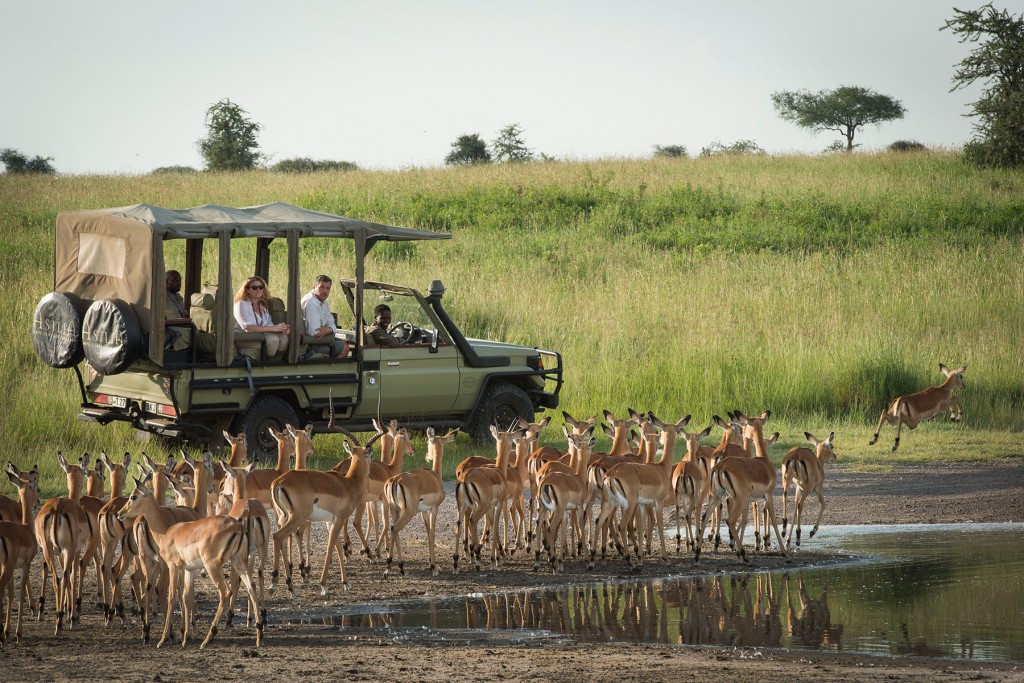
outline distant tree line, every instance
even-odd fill
[[[969,55],[960,62],[953,76],[952,92],[980,81],[986,86],[979,100],[972,104],[975,137],[964,146],[965,157],[981,166],[1024,166],[1024,17],[995,9],[991,2],[975,10],[953,9],[955,16],[939,29],[955,33],[961,43],[975,44]],[[843,85],[831,91],[781,90],[770,96],[779,117],[813,133],[836,132],[842,137],[826,147],[825,152],[851,152],[860,144],[853,141],[865,126],[902,119],[908,111],[899,100],[864,87]],[[239,105],[226,98],[208,107],[205,116],[206,136],[195,143],[209,171],[230,171],[255,169],[268,160],[259,148],[258,134],[262,127]],[[524,130],[517,122],[501,128],[489,144],[478,133],[459,135],[443,162],[451,166],[497,163],[522,163],[553,158],[529,148],[524,139]],[[51,157],[29,157],[14,148],[0,149],[0,160],[8,174],[56,174]],[[268,169],[284,173],[301,173],[357,170],[355,163],[296,157],[277,162]],[[700,157],[766,153],[754,140],[739,140],[729,145],[716,141],[701,149]],[[663,158],[688,158],[687,148],[682,145],[654,145],[653,156]],[[912,140],[898,140],[887,147],[892,152],[910,152],[926,149],[923,144]],[[153,173],[191,173],[197,170],[187,166],[164,166]]]
[[[53,175],[57,172],[51,163],[53,157],[46,157],[36,156],[30,159],[24,154],[13,148],[0,149],[0,160],[4,165],[6,173],[15,174],[42,174]]]

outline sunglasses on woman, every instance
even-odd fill
[[[253,284],[249,285],[249,289],[254,290],[261,290],[265,289],[263,284],[260,284],[256,283],[258,284]]]

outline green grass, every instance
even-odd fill
[[[377,172],[30,178],[0,175],[0,290],[6,295],[0,333],[8,343],[0,353],[0,387],[9,400],[0,415],[0,427],[10,458],[20,465],[43,462],[47,491],[64,486],[54,453],[141,451],[130,429],[81,423],[75,419],[79,395],[72,372],[47,369],[33,353],[29,331],[34,304],[52,287],[53,224],[59,211],[147,203],[176,208],[212,203],[240,206],[279,201],[379,222],[451,232],[451,242],[378,246],[369,254],[367,277],[424,288],[435,277],[446,283],[446,308],[468,334],[557,349],[566,359],[562,407],[577,416],[636,408],[673,420],[688,412],[701,427],[728,410],[774,411],[770,427],[784,436],[772,452],[779,457],[808,430],[820,436],[834,430],[840,462],[866,471],[902,462],[1020,457],[1024,412],[1024,298],[1024,173],[971,168],[953,153],[605,161]],[[894,433],[885,426],[879,445],[867,447],[880,411],[893,397],[941,382],[937,363],[969,364],[963,396],[965,422],[956,426],[938,419],[905,434],[895,459],[889,451]],[[303,245],[304,273],[352,274],[351,244],[306,240]],[[343,457],[340,442],[321,438],[323,466]],[[450,467],[472,450],[461,443],[448,457]],[[272,262],[271,282],[282,281],[283,261]],[[543,440],[558,444],[561,434],[550,426]],[[246,275],[246,266],[236,258],[236,279]],[[181,245],[169,243],[168,257],[172,263]]]

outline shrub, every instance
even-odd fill
[[[166,174],[170,175],[175,174],[185,174],[198,173],[198,170],[191,166],[177,165],[173,165],[169,166],[165,166],[154,169],[150,174],[157,175],[161,175]]]
[[[888,150],[892,152],[903,152],[926,151],[926,146],[919,142],[911,140],[898,140],[888,146]]]
[[[668,146],[654,145],[654,157],[683,158],[688,158],[688,153],[686,147],[682,145],[666,145]]]
[[[765,150],[758,145],[755,140],[739,140],[731,145],[725,145],[717,141],[701,149],[700,157],[707,157],[721,155],[741,155],[745,154],[760,155],[766,154]]]
[[[293,158],[280,161],[269,168],[274,172],[291,173],[306,173],[336,171],[347,171],[358,170],[358,166],[354,163],[345,161],[315,160],[308,158]]]

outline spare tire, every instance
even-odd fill
[[[82,336],[83,321],[88,304],[74,294],[55,291],[44,296],[39,302],[35,311],[33,325],[33,345],[38,356],[52,368],[69,368],[78,365],[85,357]]]
[[[130,305],[119,299],[107,299],[94,302],[87,310],[83,323],[82,337],[86,357],[94,370],[103,375],[116,375],[126,370],[141,356],[143,348],[143,336],[138,319]]]

